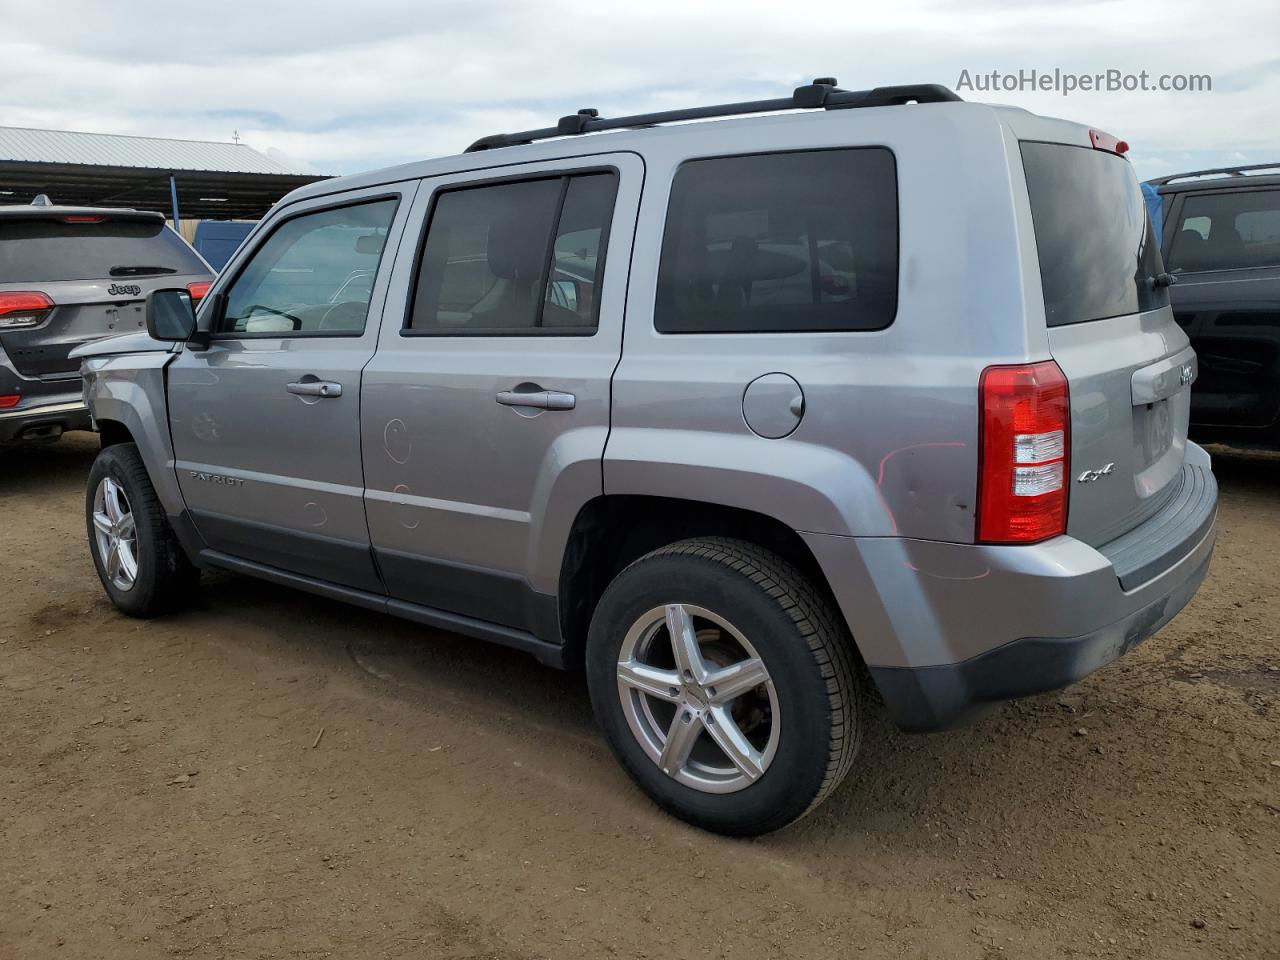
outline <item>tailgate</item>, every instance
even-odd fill
[[[1109,542],[1156,514],[1179,490],[1186,451],[1191,386],[1196,374],[1196,358],[1169,305],[1168,281],[1137,180],[1126,160],[1109,150],[1071,144],[1023,141],[1021,150],[1033,220],[1050,352],[1068,380],[1071,407],[1067,534],[1097,547]]]
[[[1068,534],[1098,547],[1152,517],[1176,492],[1185,457],[1190,405],[1190,387],[1196,375],[1196,356],[1167,307],[1151,314],[1122,317],[1050,329],[1052,355],[1068,379],[1071,401],[1071,473],[1069,477]]]
[[[70,350],[82,343],[107,336],[136,332],[145,328],[144,301],[136,294],[126,299],[106,299],[105,289],[98,291],[77,291],[77,295],[88,298],[81,302],[66,302],[67,292],[62,292],[62,302],[58,300],[60,284],[44,284],[45,292],[55,304],[37,327],[7,331],[0,335],[0,344],[18,372],[25,377],[51,378],[78,376],[78,362],[67,358]]]
[[[145,297],[153,289],[185,286],[190,283],[208,280],[207,275],[193,275],[132,278],[127,281],[102,280],[25,284],[26,289],[37,288],[54,306],[39,317],[37,325],[3,330],[0,334],[0,345],[18,373],[26,377],[45,379],[72,378],[78,376],[79,362],[68,357],[72,349],[85,342],[145,330]],[[23,284],[0,284],[0,293]]]

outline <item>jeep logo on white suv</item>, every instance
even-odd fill
[[[111,283],[107,291],[109,295],[118,296],[138,296],[142,293],[140,286],[135,284],[123,284]]]

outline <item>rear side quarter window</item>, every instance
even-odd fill
[[[683,163],[673,179],[658,275],[655,327],[660,333],[771,333],[879,330],[891,324],[897,308],[898,222],[896,168],[892,152],[883,146],[700,159]]]

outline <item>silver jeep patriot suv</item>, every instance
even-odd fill
[[[103,442],[86,495],[89,544],[106,592],[124,613],[151,616],[186,599],[202,566],[231,570],[527,651],[548,665],[582,668],[604,734],[630,775],[662,808],[711,831],[752,835],[782,827],[820,804],[852,767],[873,693],[904,730],[935,730],[964,721],[987,704],[1064,686],[1119,657],[1169,621],[1197,591],[1213,551],[1216,487],[1208,456],[1185,438],[1196,357],[1170,312],[1166,274],[1123,143],[1089,127],[958,99],[935,85],[844,91],[824,78],[779,99],[610,119],[583,110],[546,129],[484,138],[462,155],[308,185],[284,198],[243,244],[194,313],[183,289],[150,294],[145,334],[80,348],[87,401]]]

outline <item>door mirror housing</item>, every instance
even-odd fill
[[[194,304],[187,289],[166,288],[152,291],[147,295],[145,313],[147,332],[154,339],[166,342],[187,342],[196,330],[196,320]]]

